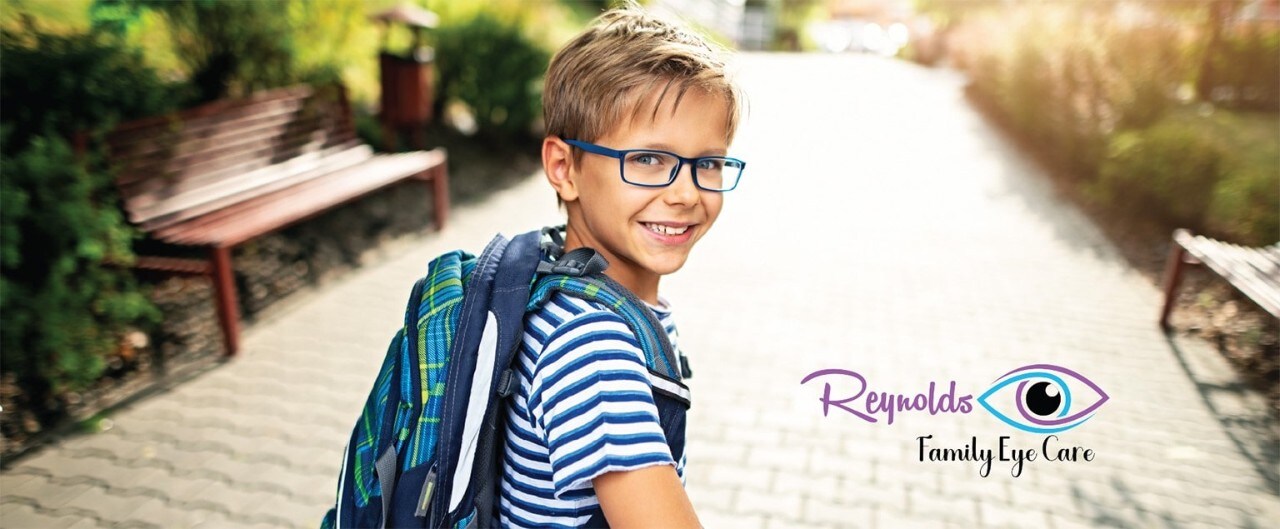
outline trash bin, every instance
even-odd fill
[[[438,26],[438,17],[434,13],[412,5],[403,4],[371,16],[370,19],[384,24],[384,41],[379,56],[381,89],[380,108],[380,120],[383,131],[383,149],[396,150],[400,134],[408,132],[414,149],[425,149],[424,130],[433,118],[434,84],[434,50],[424,44],[423,31]],[[413,32],[413,43],[407,53],[397,54],[387,48],[392,24],[403,24]]]

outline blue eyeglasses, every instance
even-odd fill
[[[674,182],[685,162],[691,165],[691,172],[695,185],[700,189],[716,192],[725,192],[735,189],[745,168],[745,162],[739,159],[721,156],[711,156],[692,158],[686,158],[672,152],[647,149],[637,149],[617,150],[577,140],[565,139],[566,143],[590,153],[611,157],[619,160],[621,178],[625,183],[645,187],[665,187]]]

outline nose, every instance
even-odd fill
[[[690,163],[683,163],[679,169],[675,181],[665,188],[664,199],[670,204],[676,205],[679,204],[689,205],[697,202],[700,196],[700,192],[695,183],[693,175],[693,165]]]

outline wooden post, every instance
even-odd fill
[[[1161,311],[1159,322],[1162,329],[1169,330],[1168,318],[1176,301],[1177,291],[1185,265],[1185,258],[1186,250],[1176,240],[1171,243],[1171,248],[1164,275],[1164,284],[1165,302]]]
[[[234,278],[230,254],[231,247],[221,246],[215,246],[210,249],[211,257],[211,279],[213,283],[216,307],[223,334],[226,356],[234,356],[238,351],[239,318]]]

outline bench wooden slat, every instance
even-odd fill
[[[150,138],[154,133],[155,127],[171,125],[175,119],[196,128],[224,121],[234,120],[261,113],[264,109],[282,100],[307,97],[314,93],[314,88],[308,85],[296,86],[256,92],[246,98],[215,101],[174,113],[143,118],[121,124],[112,130],[111,137],[124,142]]]
[[[336,147],[358,144],[359,140],[350,140],[342,142],[314,141],[300,135],[294,139],[266,138],[258,139],[256,144],[246,144],[232,155],[223,156],[219,159],[199,161],[187,167],[163,168],[158,167],[144,170],[152,177],[118,184],[122,198],[136,205],[148,204],[157,200],[206,185],[215,184],[227,178],[233,178],[244,172],[283,162],[296,157],[315,153],[319,151],[332,150]],[[290,141],[293,145],[281,146],[282,141]]]
[[[170,121],[142,129],[134,129],[128,134],[113,132],[107,142],[115,161],[129,168],[144,168],[159,161],[184,160],[186,156],[208,150],[212,146],[234,141],[255,133],[264,133],[272,129],[280,129],[297,118],[297,114],[303,105],[303,101],[295,98],[265,101],[244,109],[255,111],[241,117],[224,117],[217,122],[205,117],[202,124],[195,120],[184,121],[179,114],[172,117]]]
[[[278,164],[246,164],[239,173],[229,173],[220,180],[215,180],[203,185],[174,186],[166,191],[172,194],[165,196],[145,195],[126,200],[133,222],[141,224],[144,229],[151,230],[207,213],[217,208],[243,200],[245,195],[266,193],[330,171],[359,163],[373,156],[371,148],[356,141],[329,149],[305,154]]]
[[[1256,249],[1248,248],[1237,245],[1230,245],[1238,260],[1244,262],[1254,270],[1262,278],[1270,283],[1274,286],[1280,289],[1280,262],[1274,261],[1265,249]]]
[[[1215,271],[1222,275],[1260,281],[1265,286],[1278,292],[1277,297],[1280,298],[1280,265],[1272,261],[1262,249],[1249,248],[1218,241],[1201,236],[1197,236],[1192,243],[1195,247],[1187,249],[1199,259],[1216,263]]]
[[[1257,296],[1264,298],[1268,301],[1262,304],[1271,312],[1280,316],[1280,276],[1269,265],[1269,261],[1257,250],[1234,245],[1230,245],[1222,251],[1229,256],[1234,264],[1230,271],[1242,282],[1253,292],[1250,297]]]
[[[149,204],[182,192],[217,183],[242,173],[285,162],[296,157],[311,155],[323,151],[330,151],[360,143],[355,138],[340,142],[330,140],[312,141],[299,137],[286,146],[275,140],[263,140],[256,146],[249,146],[244,150],[212,160],[197,163],[178,169],[155,170],[150,173],[157,176],[146,180],[138,180],[119,186],[121,197],[132,204]]]
[[[133,151],[124,151],[123,173],[118,181],[125,193],[133,193],[137,185],[156,182],[150,175],[162,174],[168,177],[165,181],[178,182],[206,177],[248,160],[259,160],[268,163],[289,158],[314,145],[327,146],[345,143],[356,138],[353,131],[343,129],[330,118],[291,114],[280,116],[271,122],[252,124],[253,128],[242,129],[239,133],[231,132],[223,137],[206,140],[194,138],[171,140],[157,140],[156,144],[181,140],[183,144],[172,148],[165,147],[145,155],[134,155]]]
[[[193,275],[209,275],[211,268],[208,261],[195,259],[151,256],[137,256],[134,265],[138,269]]]
[[[219,244],[234,245],[245,241],[265,231],[272,231],[405,178],[444,161],[444,152],[438,150],[375,156],[363,163],[269,194],[221,209],[212,214],[155,231],[157,238],[178,244],[193,245]]]
[[[1179,244],[1188,252],[1276,317],[1280,317],[1280,277],[1266,265],[1272,258],[1265,257],[1256,249],[1240,247],[1179,230],[1175,235],[1175,244]]]

